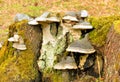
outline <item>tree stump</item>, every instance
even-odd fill
[[[39,51],[41,47],[42,37],[42,31],[40,27],[41,26],[29,26],[27,23],[27,21],[20,21],[22,22],[17,22],[15,23],[10,25],[9,28],[9,33],[8,38],[13,36],[16,31],[18,34],[18,35],[22,36],[23,40],[24,39],[26,47],[27,47],[27,50],[23,51],[19,51],[16,49],[12,47],[13,43],[14,42],[10,42],[6,41],[0,52],[0,82],[39,82],[41,81],[40,77],[42,77],[39,72],[38,69],[37,62],[38,56],[39,58],[40,53]]]

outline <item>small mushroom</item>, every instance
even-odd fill
[[[88,17],[88,12],[85,10],[81,10],[81,17],[84,18]]]
[[[38,22],[40,23],[38,24],[41,24],[46,23],[48,15],[51,13],[49,12],[44,12],[42,15],[34,19]]]
[[[68,13],[67,11],[62,19],[62,23],[63,21],[64,25],[69,26],[71,26],[75,24],[79,21],[76,16],[76,12],[72,11],[68,11]]]
[[[79,29],[83,30],[88,29],[93,29],[93,26],[88,22],[81,22],[83,23],[79,23],[73,26],[72,28],[75,29]]]
[[[33,20],[28,22],[29,25],[38,25],[39,24],[35,19]]]
[[[77,69],[77,66],[73,57],[67,56],[65,61],[65,59],[64,59],[60,62],[55,65],[54,68],[55,69],[59,70],[68,69]]]
[[[65,65],[65,69],[77,69],[77,66],[73,57],[67,56]]]
[[[18,42],[19,36],[18,34],[14,34],[14,36],[8,39],[8,41],[13,42]]]
[[[19,43],[13,43],[13,47],[19,50],[26,50],[27,49],[25,44],[24,43],[24,39],[23,41],[22,37],[19,38]]]
[[[76,41],[70,44],[66,50],[71,52],[75,52],[87,54],[91,54],[95,52],[95,50],[91,44],[88,39],[88,34],[86,34],[86,35],[83,39],[79,40]]]
[[[69,13],[68,11],[62,19],[62,24],[60,25],[64,28],[63,31],[63,35],[64,35],[68,32],[71,34],[74,40],[78,40],[79,39],[81,35],[81,31],[79,30],[75,30],[77,29],[72,28],[75,24],[79,22],[79,21],[76,16],[76,12],[73,11],[69,11]]]
[[[19,50],[26,50],[27,49],[25,44],[13,43],[13,47]]]
[[[62,19],[66,21],[71,21],[78,22],[78,19],[76,17],[70,16],[64,16]]]

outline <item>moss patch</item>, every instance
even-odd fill
[[[120,19],[119,21],[115,21],[114,24],[114,30],[118,33],[120,34]]]
[[[113,22],[120,19],[120,16],[116,16],[112,15],[114,16],[102,17],[97,17],[99,18],[94,17],[90,17],[89,20],[95,29],[89,34],[89,37],[93,45],[98,46],[96,47],[100,47],[104,45],[105,43],[106,37],[110,27],[112,26]]]

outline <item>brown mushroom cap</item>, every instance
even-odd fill
[[[66,60],[64,59],[60,62],[55,65],[54,68],[55,69],[61,70],[66,69],[77,69],[77,66],[73,57],[67,56]]]
[[[66,50],[71,52],[75,52],[87,54],[90,54],[95,52],[95,50],[89,41],[87,35],[88,37],[88,34],[85,36],[86,37],[80,40],[78,40],[70,44]]]

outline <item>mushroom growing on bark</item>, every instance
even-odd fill
[[[72,27],[75,29],[81,29],[82,37],[84,37],[86,33],[89,33],[92,29],[93,31],[93,26],[88,22],[86,20],[88,16],[88,12],[86,10],[82,10],[78,12],[77,15],[78,20],[79,18],[79,23],[78,23]]]
[[[91,44],[88,39],[88,34],[86,34],[86,35],[83,39],[79,40],[76,41],[70,44],[66,50],[66,51],[79,53],[82,54],[86,54],[82,56],[80,56],[80,62],[78,67],[82,69],[83,69],[83,66],[89,54],[91,54],[95,52],[95,50],[93,46]],[[90,64],[91,64],[91,63],[90,62]]]
[[[69,56],[67,56],[65,61],[65,59],[61,59],[63,60],[61,61],[54,66],[54,69],[60,70],[69,69],[77,69],[77,66],[73,57]]]
[[[24,45],[24,41],[22,37],[21,38],[20,36],[19,41],[18,43],[13,43],[13,47],[19,50],[26,50],[27,49],[25,43]]]
[[[29,25],[38,25],[39,24],[35,19],[33,20],[28,22]]]
[[[55,40],[54,37],[51,35],[50,30],[50,23],[53,23],[60,22],[59,18],[58,20],[57,17],[51,17],[47,18],[50,13],[48,12],[44,12],[46,13],[42,13],[44,14],[39,17],[35,19],[37,20],[40,25],[41,23],[41,25],[43,32],[43,45],[48,43],[49,42],[53,44],[54,46],[55,42],[54,44]]]
[[[18,42],[19,36],[18,34],[14,34],[14,36],[9,38],[8,41],[13,42]]]
[[[64,29],[63,30],[63,34],[64,36],[67,32],[71,32],[70,33],[73,37],[74,40],[78,40],[79,39],[81,34],[80,30],[77,30],[72,28],[74,24],[75,26],[76,22],[77,24],[79,20],[78,20],[76,16],[76,12],[67,12],[65,16],[63,17],[61,25]]]

